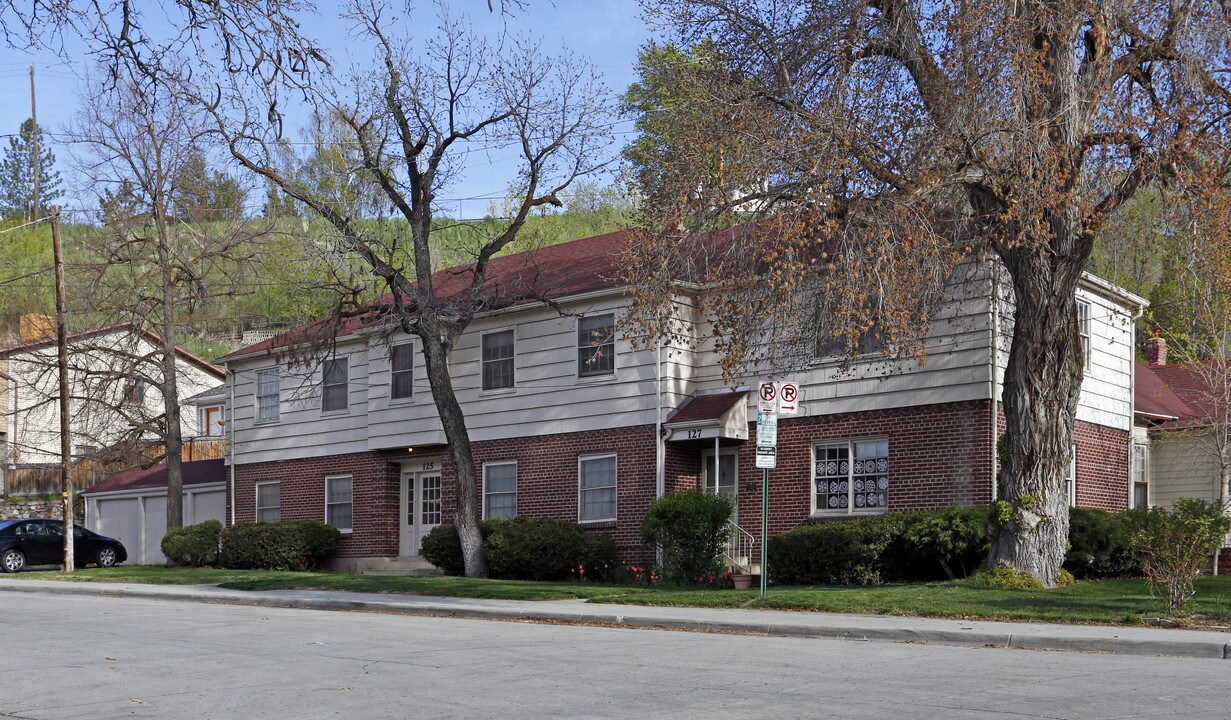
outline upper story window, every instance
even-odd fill
[[[847,514],[859,512],[885,512],[887,508],[890,483],[889,444],[887,439],[875,439],[816,443],[814,447],[814,509],[817,514]]]
[[[403,344],[395,345],[391,348],[391,399],[411,398],[413,394],[414,358],[413,352],[414,348],[412,342]]]
[[[1081,349],[1084,367],[1090,367],[1090,305],[1087,301],[1077,300],[1077,327],[1080,340]]]
[[[482,366],[482,390],[488,390],[514,387],[514,330],[507,330],[483,335],[481,340]]]
[[[614,356],[615,352],[615,314],[605,314],[579,318],[578,323],[578,377],[590,377],[614,374],[615,368]]]
[[[207,437],[219,437],[223,436],[224,411],[221,405],[207,406],[200,408],[199,413],[200,432]]]
[[[140,378],[126,378],[122,390],[122,404],[126,406],[135,406],[143,404],[145,399],[145,381]]]
[[[349,397],[348,386],[348,361],[346,357],[329,359],[325,361],[322,368],[322,411],[337,411],[347,409]]]
[[[257,371],[257,387],[256,391],[257,413],[257,422],[278,420],[280,416],[280,372],[276,369]]]

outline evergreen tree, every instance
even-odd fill
[[[35,216],[34,181],[31,159],[34,142],[34,121],[28,118],[22,123],[18,134],[8,139],[8,145],[0,162],[0,217],[31,219]],[[40,127],[38,135],[39,216],[46,214],[41,210],[52,206],[62,196],[59,173],[55,171],[55,158],[45,134]]]

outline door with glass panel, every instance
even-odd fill
[[[404,471],[402,478],[403,489],[402,526],[402,554],[407,555],[419,555],[422,540],[429,532],[441,523],[442,503],[442,484],[439,470],[430,469],[415,471]],[[423,463],[423,465],[434,467],[434,463]]]
[[[715,455],[713,451],[706,452],[703,457],[703,485],[705,492],[712,494],[720,493],[731,497],[733,502],[731,521],[736,523],[738,519],[738,454],[736,449],[719,451],[717,469],[715,471]]]

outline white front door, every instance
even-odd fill
[[[418,469],[404,468],[402,476],[401,539],[401,551],[403,555],[413,556],[420,554],[420,545],[424,536],[441,523],[442,507],[442,489],[441,474],[435,461],[417,464]]]

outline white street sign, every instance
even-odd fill
[[[762,382],[759,387],[758,392],[758,414],[776,414],[778,403],[777,397],[778,389],[776,384],[772,382]]]
[[[773,447],[777,446],[777,416],[772,414],[759,414],[757,422],[757,445]]]
[[[799,384],[791,382],[785,382],[779,384],[777,391],[778,399],[778,414],[785,415],[797,415],[799,407]]]
[[[772,469],[776,468],[776,447],[770,446],[762,446],[758,445],[756,449],[755,462],[755,467],[759,469]]]

